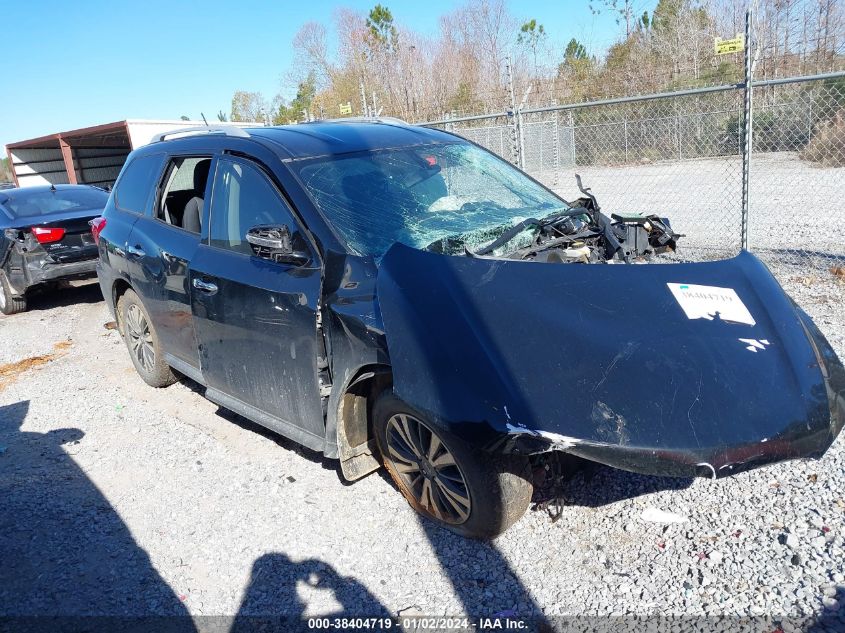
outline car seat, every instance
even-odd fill
[[[194,188],[194,195],[187,203],[184,210],[182,218],[182,228],[196,233],[200,233],[202,222],[202,214],[204,202],[204,196],[210,169],[211,159],[204,159],[196,164],[193,172]]]

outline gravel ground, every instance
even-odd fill
[[[94,283],[38,298],[30,312],[0,319],[0,364],[28,360],[17,374],[0,373],[0,614],[147,614],[235,615],[410,614],[487,616],[503,612],[524,616],[645,614],[813,616],[832,630],[845,626],[845,520],[845,438],[840,437],[821,460],[778,464],[717,481],[660,479],[601,468],[591,479],[578,476],[563,491],[572,502],[554,523],[544,510],[532,510],[494,544],[467,541],[419,520],[386,478],[376,473],[350,486],[341,481],[337,465],[216,407],[187,382],[162,390],[150,389],[136,376],[119,335],[103,326],[111,319]],[[829,274],[782,266],[777,271],[790,292],[815,319],[840,354],[845,357],[845,285]]]

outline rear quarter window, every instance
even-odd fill
[[[141,214],[145,212],[158,175],[162,164],[163,154],[135,157],[127,166],[115,186],[114,198],[115,206],[123,210]]]

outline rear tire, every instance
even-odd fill
[[[17,297],[13,295],[6,273],[0,269],[0,312],[6,315],[10,315],[26,311],[27,307],[27,302],[25,296]]]
[[[123,320],[124,305],[123,301],[125,294],[125,292],[117,298],[115,306],[115,320],[116,328],[118,332],[121,337],[125,337],[125,333],[124,329]]]
[[[430,422],[422,415],[396,397],[390,390],[378,397],[373,408],[374,430],[385,467],[409,504],[422,515],[442,526],[463,536],[478,539],[493,539],[507,529],[521,517],[528,508],[533,490],[527,458],[487,453],[462,441]]]
[[[164,359],[162,349],[156,332],[147,312],[136,293],[130,289],[123,294],[119,302],[121,316],[120,320],[124,330],[124,338],[133,364],[137,372],[146,383],[154,387],[165,387],[175,382],[176,378]]]

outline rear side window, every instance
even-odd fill
[[[154,215],[162,222],[196,233],[200,232],[202,223],[205,192],[212,160],[211,156],[193,156],[171,158],[162,180],[161,194]]]
[[[146,210],[148,200],[161,164],[161,155],[135,157],[127,166],[115,187],[115,205],[122,210],[138,213],[142,213]]]

